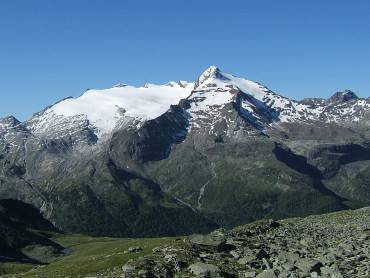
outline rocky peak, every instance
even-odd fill
[[[113,86],[114,88],[118,88],[127,86],[127,84],[121,82]]]
[[[166,82],[165,86],[174,87],[178,85],[180,85],[175,81],[171,81],[167,83]]]
[[[211,66],[205,70],[198,78],[198,79],[195,84],[195,89],[210,80],[217,79],[223,79],[227,78],[223,76],[219,68],[215,66]]]
[[[346,102],[354,99],[358,99],[358,97],[355,93],[350,90],[343,90],[345,91],[340,91],[333,94],[328,100],[332,103],[342,102]]]
[[[6,128],[13,127],[21,123],[20,121],[13,116],[6,116],[8,117],[0,118],[0,128],[4,127]]]
[[[188,86],[189,84],[189,82],[187,81],[181,80],[178,82],[179,86],[180,86],[184,88]]]
[[[177,82],[175,81],[171,81],[165,84],[165,86],[174,87],[179,86],[183,88],[187,87],[190,84],[188,83],[190,82],[181,80]]]

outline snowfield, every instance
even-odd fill
[[[69,117],[85,116],[88,121],[96,128],[98,129],[100,134],[109,133],[114,129],[118,121],[125,116],[135,118],[139,118],[144,121],[156,118],[167,111],[171,105],[177,104],[180,100],[185,98],[189,95],[193,88],[193,83],[187,83],[183,82],[171,82],[165,85],[146,84],[144,87],[138,87],[128,86],[121,84],[109,89],[99,90],[88,90],[81,96],[77,98],[70,98],[60,102],[45,111],[44,115],[48,115],[48,118],[58,118],[58,116]]]

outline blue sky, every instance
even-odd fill
[[[47,105],[67,96],[78,96],[87,88],[107,88],[120,81],[138,86],[146,82],[161,83],[171,80],[194,80],[208,65],[217,65],[224,71],[258,81],[286,96],[298,99],[311,96],[327,97],[335,91],[348,88],[365,97],[370,96],[370,0],[347,1],[337,0],[254,0],[156,0],[54,0],[0,0],[0,117],[11,114],[24,120]]]

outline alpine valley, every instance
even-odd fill
[[[0,199],[17,199],[38,208],[48,223],[63,231],[99,236],[144,237],[184,235],[209,232],[219,227],[230,228],[264,218],[279,219],[370,206],[370,99],[359,98],[351,91],[338,92],[328,99],[315,98],[296,101],[277,94],[261,84],[223,72],[213,65],[203,72],[195,82],[170,82],[164,85],[148,84],[141,87],[134,87],[120,83],[112,88],[103,90],[88,90],[77,98],[67,98],[33,115],[29,120],[21,122],[12,116],[0,119]]]

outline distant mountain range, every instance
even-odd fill
[[[284,218],[370,205],[370,113],[370,98],[358,98],[352,91],[337,92],[329,99],[314,98],[297,101],[279,95],[259,83],[225,73],[213,65],[203,72],[195,82],[173,81],[163,85],[147,84],[139,88],[120,83],[107,90],[88,90],[78,98],[67,98],[35,114],[28,121],[20,122],[12,116],[0,119],[0,197],[20,200],[38,207],[43,215],[61,230],[99,235],[124,236],[153,236],[186,234],[209,231],[218,226],[231,227],[265,217]]]

